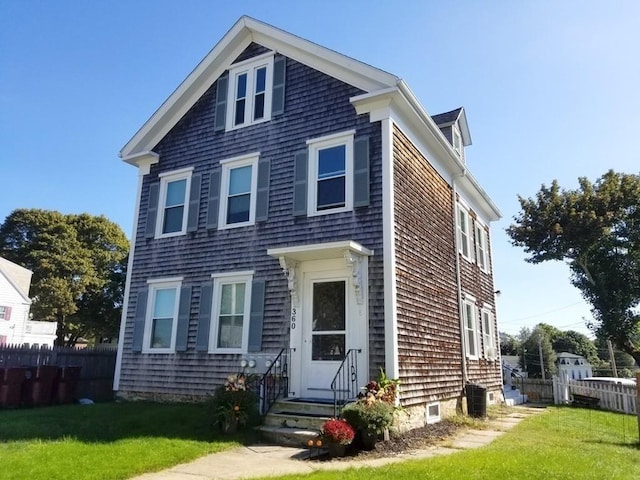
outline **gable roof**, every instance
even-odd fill
[[[406,118],[410,124],[416,125],[419,135],[429,138],[443,154],[450,174],[462,175],[461,186],[478,204],[489,222],[501,218],[500,211],[453,151],[452,146],[405,82],[399,77],[247,16],[242,16],[122,149],[118,155],[126,162],[139,167],[145,162],[155,163],[158,155],[151,151],[248,46],[253,42],[358,88],[366,93],[351,98],[351,103],[357,108],[368,108],[377,102],[391,102],[396,113]],[[463,107],[455,110],[463,135],[463,143],[467,145],[471,143]]]
[[[29,294],[32,274],[33,272],[0,256],[0,275],[3,275],[15,289],[23,298],[25,302],[30,303]]]
[[[436,124],[441,128],[447,127],[458,122],[458,123],[462,137],[463,145],[468,146],[472,144],[465,111],[463,106],[456,109],[445,113],[443,113],[430,116]]]
[[[218,78],[250,44],[254,42],[322,72],[365,91],[370,92],[394,86],[400,81],[398,77],[352,58],[346,56],[247,16],[243,16],[234,25],[125,146],[120,150],[120,157],[125,161],[151,150],[170,130]]]

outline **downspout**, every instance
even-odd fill
[[[463,309],[462,298],[461,273],[459,247],[459,240],[457,232],[457,224],[458,220],[457,211],[457,198],[456,179],[462,178],[466,176],[467,171],[463,168],[460,173],[454,174],[451,179],[452,187],[453,223],[454,244],[455,266],[457,293],[459,312],[459,321],[461,340],[461,355],[462,377],[462,391],[464,392],[465,385],[468,381],[468,377],[466,351],[466,340]]]

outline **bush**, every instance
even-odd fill
[[[348,405],[342,410],[342,415],[346,421],[356,429],[363,431],[373,432],[380,434],[392,425],[394,417],[394,407],[388,403],[381,401],[367,402],[362,400]]]
[[[232,431],[237,427],[243,428],[249,426],[254,426],[258,424],[260,419],[258,405],[258,398],[254,391],[246,390],[245,384],[245,380],[243,376],[231,376],[224,385],[218,388],[209,403],[213,418],[213,424],[214,428],[224,431]]]

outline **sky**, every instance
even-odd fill
[[[241,16],[245,14],[403,78],[431,115],[465,106],[473,144],[466,149],[467,166],[504,215],[492,225],[492,249],[499,329],[513,335],[540,322],[589,334],[584,321],[592,316],[579,291],[570,285],[568,267],[561,262],[533,265],[526,263],[524,251],[511,245],[505,231],[519,211],[518,195],[529,197],[556,178],[564,189],[576,189],[579,176],[595,181],[608,170],[639,174],[638,134],[640,103],[640,1],[547,0],[494,1],[426,0],[365,1],[245,0],[120,0],[0,0],[0,223],[17,208],[36,208],[107,216],[131,236],[138,171],[118,159],[118,152]]]

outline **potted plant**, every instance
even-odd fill
[[[258,400],[256,394],[246,388],[246,378],[242,375],[233,375],[228,377],[224,385],[217,389],[211,401],[211,406],[213,413],[213,419],[214,427],[225,433],[233,434],[239,429],[256,422],[259,416],[258,409]]]
[[[330,456],[334,457],[339,456],[344,456],[347,445],[351,444],[355,436],[355,432],[352,426],[343,419],[337,419],[333,418],[324,422],[321,428],[321,435],[329,452]]]
[[[378,436],[391,426],[393,422],[394,407],[388,403],[380,401],[368,401],[364,398],[354,403],[348,405],[343,409],[342,414],[349,424],[359,431],[361,443],[364,449],[373,449],[377,440]]]

